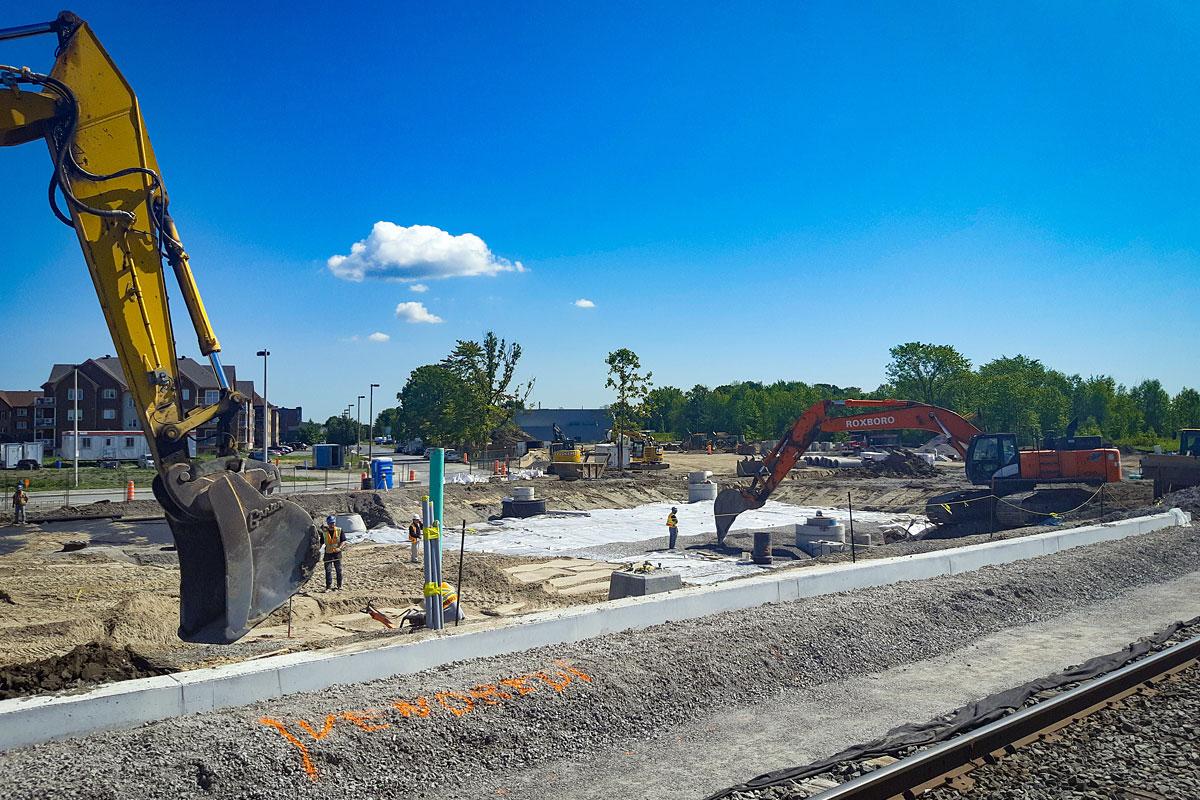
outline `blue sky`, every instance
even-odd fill
[[[250,4],[76,3],[72,8],[90,22],[139,94],[179,225],[227,361],[258,378],[257,348],[272,349],[271,397],[323,420],[379,382],[383,405],[414,367],[440,359],[459,337],[478,337],[489,328],[524,345],[526,377],[537,376],[534,400],[548,406],[604,403],[604,354],[622,345],[636,350],[660,386],[785,378],[873,387],[882,381],[889,346],[910,339],[954,344],[975,362],[1022,352],[1068,372],[1109,373],[1127,384],[1158,376],[1171,392],[1193,384],[1200,316],[1197,200],[1200,88],[1194,53],[1200,10],[1187,4],[1052,3],[781,4],[523,4],[519,13],[501,4],[295,4],[286,12]],[[40,386],[52,364],[113,352],[72,234],[52,217],[44,199],[50,164],[43,146],[0,150],[6,209],[0,220],[2,388]],[[378,221],[479,236],[497,262],[522,268],[411,283],[337,278],[326,262],[367,238]],[[54,42],[40,38],[0,44],[0,62],[50,69]],[[0,27],[51,19],[62,3],[27,1],[0,12]],[[396,306],[413,301],[443,323],[398,320]],[[176,327],[181,353],[198,354],[185,318]]]

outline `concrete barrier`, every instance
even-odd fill
[[[509,654],[551,644],[574,642],[615,632],[815,596],[967,572],[987,566],[1034,558],[1081,546],[1133,536],[1190,522],[1190,515],[1176,508],[1166,513],[921,554],[778,571],[736,581],[525,616],[494,627],[454,633],[451,627],[438,635],[412,642],[368,643],[281,655],[260,660],[106,685],[82,694],[20,698],[0,702],[0,751],[105,730],[128,728],[185,714],[240,706],[291,693],[315,691],[337,684],[352,684],[430,669],[455,661]]]

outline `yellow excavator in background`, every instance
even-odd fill
[[[74,14],[63,12],[52,22],[0,30],[0,41],[42,34],[57,35],[56,62],[48,75],[0,63],[0,145],[18,145],[41,139],[48,144],[53,166],[48,195],[53,213],[76,233],[159,474],[154,481],[154,494],[165,510],[177,547],[181,573],[179,637],[185,641],[233,643],[287,600],[310,576],[319,556],[320,538],[311,517],[298,505],[270,495],[279,487],[279,472],[273,465],[240,456],[230,426],[245,398],[230,386],[219,357],[221,347],[207,315],[168,204],[168,196],[142,118],[137,97],[86,23]],[[184,413],[177,387],[178,366],[164,273],[164,261],[171,267],[198,339],[200,352],[208,358],[220,388],[219,402]],[[200,463],[189,458],[188,440],[198,428],[215,421],[219,432],[218,458]]]

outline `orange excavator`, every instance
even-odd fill
[[[1098,485],[1122,480],[1119,452],[1090,438],[1068,436],[1047,442],[1044,449],[1020,450],[1014,433],[985,433],[957,413],[933,405],[901,400],[861,400],[819,401],[806,410],[762,462],[761,468],[748,487],[723,489],[718,495],[714,506],[719,544],[723,541],[737,516],[744,511],[761,507],[820,433],[849,433],[888,430],[922,430],[940,434],[964,459],[966,476],[972,484],[989,488],[958,491],[929,498],[925,513],[938,524],[978,520],[994,514],[998,527],[1019,527],[1036,521],[1042,509],[1065,510],[1050,489],[1028,502],[996,502],[1000,498],[1016,495],[1046,484],[1077,484]],[[835,416],[831,412],[837,407],[873,409],[865,413]]]

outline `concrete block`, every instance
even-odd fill
[[[807,540],[803,541],[797,540],[797,547],[802,550],[810,556],[814,558],[834,553],[849,552],[849,545],[842,541]]]
[[[844,525],[838,524],[820,526],[800,525],[795,525],[795,539],[797,547],[803,548],[806,542],[824,541],[829,542],[846,542],[846,529]]]
[[[609,589],[609,599],[614,600],[630,597],[639,597],[683,588],[680,574],[666,571],[661,571],[643,574],[620,571],[615,571],[611,574]]]

